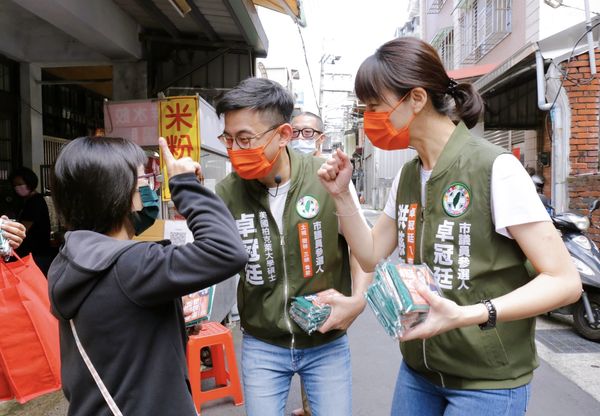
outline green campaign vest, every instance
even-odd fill
[[[515,241],[497,234],[491,217],[490,198],[491,176],[494,159],[506,151],[482,139],[472,137],[465,124],[459,123],[445,147],[426,186],[425,209],[421,207],[420,162],[417,157],[403,166],[397,194],[397,213],[398,249],[403,260],[427,264],[434,273],[446,297],[461,305],[475,304],[481,300],[499,297],[527,283],[530,279],[524,265],[525,257]],[[477,326],[456,329],[424,341],[420,340],[401,343],[401,351],[407,364],[436,384],[451,388],[470,389],[487,389],[512,388],[528,383],[537,364],[534,336],[534,318],[510,322],[498,322],[496,329],[483,331]]]
[[[351,295],[351,281],[348,249],[345,239],[339,234],[334,202],[320,183],[316,174],[323,160],[289,151],[291,167],[291,182],[285,204],[283,219],[284,233],[280,234],[269,207],[267,191],[261,183],[255,180],[243,180],[235,172],[228,175],[217,187],[217,193],[223,199],[236,221],[239,232],[249,254],[249,261],[241,275],[238,291],[238,307],[243,329],[251,335],[267,342],[285,347],[292,347],[292,333],[295,348],[304,348],[322,345],[343,335],[344,331],[331,331],[326,334],[315,332],[309,336],[290,318],[288,311],[293,297],[333,288],[346,295]]]

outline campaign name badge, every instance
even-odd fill
[[[297,212],[302,218],[309,219],[316,217],[319,211],[319,204],[316,198],[307,195],[302,197],[297,201],[296,208]]]
[[[469,188],[464,183],[456,182],[451,184],[444,194],[442,202],[444,210],[449,216],[456,217],[463,215],[467,210],[470,205],[471,197]]]

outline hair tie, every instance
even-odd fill
[[[455,79],[451,78],[450,77],[449,83],[446,90],[446,94],[447,94],[453,97],[456,95],[457,89],[458,84]]]

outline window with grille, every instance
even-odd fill
[[[427,13],[430,14],[438,14],[442,9],[447,0],[428,0],[428,6]]]
[[[506,37],[511,33],[511,18],[512,0],[461,0],[455,9],[458,14],[458,24],[460,40],[460,58],[459,60],[461,64],[472,64],[476,63],[488,53]]]
[[[18,131],[19,98],[18,93],[18,63],[10,60],[0,54],[0,213],[7,209],[4,203],[6,192],[10,187],[8,180],[8,176],[13,169],[20,165],[20,143]]]
[[[431,45],[437,50],[439,55],[446,70],[450,70],[454,69],[454,31],[453,27],[448,27],[438,31],[432,40]]]

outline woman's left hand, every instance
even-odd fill
[[[2,223],[0,227],[2,231],[3,236],[9,241],[10,246],[14,249],[18,248],[25,238],[26,234],[26,229],[24,225],[15,221],[11,221],[8,217],[3,215],[2,217]]]
[[[408,328],[400,339],[400,341],[407,341],[417,339],[426,339],[461,326],[464,309],[453,301],[442,297],[433,292],[424,284],[418,283],[416,288],[419,294],[426,300],[430,307],[426,320],[412,328]]]

